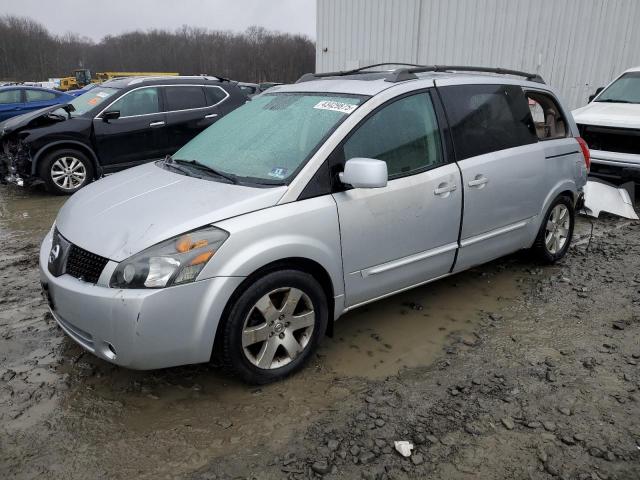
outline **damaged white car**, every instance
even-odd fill
[[[616,179],[640,181],[640,67],[635,67],[624,72],[605,88],[599,88],[591,98],[589,104],[572,112],[579,129],[581,137],[587,142],[591,153],[591,175],[606,179]]]

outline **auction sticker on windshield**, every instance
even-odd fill
[[[279,167],[275,167],[267,174],[270,176],[279,179],[284,179],[288,173],[288,169]]]
[[[336,111],[343,113],[348,114],[352,113],[358,106],[341,102],[324,100],[326,101],[321,101],[312,108],[318,109]]]

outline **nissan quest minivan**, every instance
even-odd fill
[[[589,166],[589,152],[572,118],[553,92],[537,75],[488,68],[400,66],[390,70],[366,69],[304,76],[295,84],[274,87],[216,122],[169,158],[115,174],[87,186],[67,200],[41,247],[40,262],[42,285],[55,320],[72,339],[100,358],[132,369],[153,369],[209,361],[213,356],[248,383],[266,383],[293,373],[309,359],[323,336],[332,332],[333,322],[350,309],[459,272],[521,249],[532,249],[544,262],[555,262],[566,254],[573,234],[575,205],[580,201]]]

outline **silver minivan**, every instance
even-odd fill
[[[40,251],[42,285],[55,320],[72,339],[100,358],[132,369],[153,369],[208,361],[213,357],[249,383],[267,383],[299,370],[340,315],[364,304],[448,276],[521,249],[531,249],[544,261],[553,262],[565,256],[573,233],[575,208],[581,197],[588,170],[589,154],[573,120],[554,93],[539,77],[520,72],[477,68],[404,66],[390,70],[370,69],[303,76],[296,84],[274,87],[213,124],[170,158],[111,175],[74,194],[63,206]]]

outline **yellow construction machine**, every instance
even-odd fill
[[[180,74],[176,72],[98,72],[93,78],[89,69],[76,69],[73,76],[60,78],[60,84],[57,88],[62,91],[73,90],[82,88],[90,83],[99,83],[116,78],[123,77],[146,76],[176,76]]]

